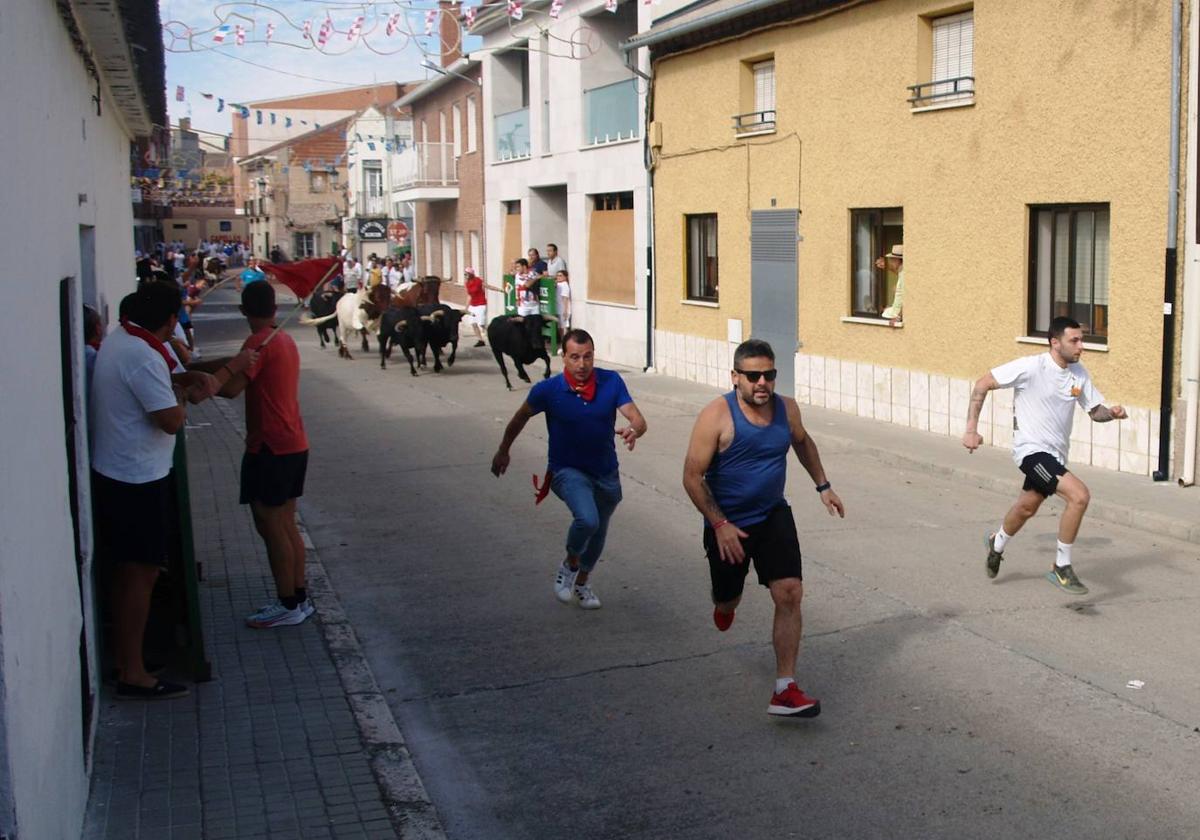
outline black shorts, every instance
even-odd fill
[[[129,562],[162,567],[167,564],[171,489],[171,475],[155,481],[139,484],[132,484],[112,479],[93,471],[91,475],[97,556],[106,563]]]
[[[241,467],[240,504],[256,503],[275,508],[303,495],[303,491],[309,451],[277,455],[264,445],[258,453],[245,452]]]
[[[802,578],[802,559],[793,517],[789,506],[785,502],[772,510],[765,520],[741,529],[749,536],[741,541],[746,556],[740,565],[722,561],[713,528],[704,527],[703,544],[709,562],[713,603],[725,603],[733,600],[742,594],[750,563],[753,562],[761,585],[768,586],[771,581],[787,578]]]
[[[1059,462],[1056,457],[1046,452],[1037,452],[1025,457],[1021,462],[1020,469],[1026,477],[1022,490],[1034,490],[1045,497],[1053,496],[1057,489],[1059,478],[1068,472],[1065,466]]]

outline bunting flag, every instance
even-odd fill
[[[507,0],[507,16],[518,21],[523,19],[523,15],[522,0]]]
[[[361,33],[364,20],[364,16],[357,16],[347,32],[347,40],[352,41],[360,35]]]
[[[605,7],[608,12],[615,13],[618,11],[618,0],[605,0]]]
[[[276,124],[276,116],[275,112],[270,112],[269,117],[270,124],[272,125]]]
[[[305,20],[303,23],[303,39],[310,41],[312,40],[312,20]]]
[[[290,117],[285,117],[285,128],[290,128],[292,125],[292,118]]]
[[[477,11],[475,6],[471,6],[464,10],[466,24],[468,29],[474,26]],[[607,2],[611,2],[615,4],[616,0],[607,0]]]
[[[385,31],[387,36],[389,37],[393,36],[398,29],[401,13],[390,14],[388,18]]]
[[[373,142],[368,142],[367,145],[369,150],[372,151],[376,151],[376,144]]]
[[[317,41],[319,46],[325,46],[328,42],[330,36],[333,30],[333,23],[331,18],[327,16],[327,17],[322,23],[318,35]]]
[[[243,46],[245,43],[245,28],[240,24],[236,26],[235,33],[235,41],[237,46]]]
[[[563,5],[563,0],[552,0],[552,2],[549,11],[549,16],[555,20],[559,19]]]
[[[263,113],[260,109],[255,111],[256,119],[256,124],[261,125],[263,122]]]
[[[224,111],[225,103],[224,98],[218,98],[217,112],[220,113]]]
[[[301,300],[306,299],[324,279],[335,277],[341,272],[341,260],[336,257],[327,257],[302,260],[289,263],[285,265],[266,263],[261,266],[264,273],[272,275],[274,279],[288,288]]]
[[[183,102],[185,98],[185,90],[183,86],[177,84],[175,94],[175,100],[179,102]]]
[[[431,10],[426,11],[425,20],[425,33],[428,37],[433,34],[434,27],[437,15],[437,10]]]
[[[273,36],[276,27],[274,22],[268,22],[266,28],[266,40],[269,44]]]
[[[224,42],[231,28],[229,25],[221,25],[214,33],[212,39],[214,43],[220,44]]]
[[[200,95],[205,99],[210,100],[214,99],[214,95],[210,93],[204,93],[202,91]]]
[[[244,106],[240,106],[240,114],[243,119],[248,119],[250,115],[250,111],[248,107]]]

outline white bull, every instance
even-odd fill
[[[348,359],[353,358],[349,350],[349,342],[353,333],[360,333],[363,352],[369,352],[368,334],[377,334],[379,329],[379,319],[369,320],[362,306],[368,302],[367,288],[361,287],[356,293],[344,295],[337,301],[335,313],[318,318],[305,318],[300,320],[300,324],[315,325],[336,318],[338,335],[341,341],[338,354]]]

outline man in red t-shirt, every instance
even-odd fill
[[[298,396],[300,358],[295,342],[286,332],[274,333],[275,293],[270,283],[249,283],[242,291],[241,312],[246,316],[252,334],[243,345],[243,350],[259,350],[257,364],[236,375],[221,389],[221,396],[232,397],[246,391],[246,451],[242,461],[240,502],[251,506],[256,528],[265,542],[278,599],[245,619],[248,625],[259,629],[300,624],[314,611],[307,596],[305,576],[305,548],[295,520],[296,499],[303,493],[309,446],[299,409]]]
[[[487,325],[487,303],[486,290],[490,290],[503,293],[502,289],[486,284],[482,278],[476,275],[474,269],[469,267],[464,270],[464,283],[468,296],[468,312],[473,318],[473,326],[477,339],[475,347],[484,347],[483,335]]]

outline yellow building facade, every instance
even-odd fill
[[[654,191],[655,271],[655,367],[664,374],[725,386],[736,341],[756,335],[755,314],[776,316],[772,302],[794,314],[795,346],[775,346],[794,365],[794,394],[802,402],[947,435],[963,433],[971,383],[990,368],[1023,354],[1045,352],[1045,324],[1055,314],[1071,314],[1085,324],[1088,348],[1082,359],[1107,401],[1128,406],[1130,420],[1101,426],[1077,415],[1071,460],[1144,475],[1156,469],[1171,108],[1171,12],[1169,3],[928,2],[924,0],[879,0],[865,3],[811,3],[812,15],[655,54],[649,131]],[[781,286],[758,289],[754,225],[762,211],[798,212],[792,295]],[[991,395],[979,428],[987,443],[1008,447],[1012,434],[1012,392]],[[902,310],[895,318],[895,274],[873,264],[901,244],[904,282]]]

